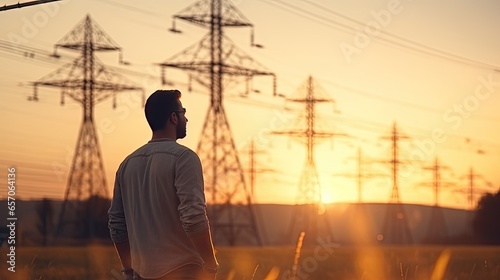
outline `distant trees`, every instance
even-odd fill
[[[6,243],[8,241],[6,241],[9,235],[9,231],[10,231],[8,227],[6,226],[0,226],[0,248],[5,240]]]
[[[488,193],[482,196],[478,204],[478,206],[474,214],[474,217],[472,223],[474,233],[479,240],[478,241],[483,244],[494,245],[500,245],[500,189],[496,194]]]
[[[45,198],[39,202],[35,205],[38,220],[36,227],[41,236],[41,243],[44,247],[48,245],[48,240],[49,236],[53,233],[53,229],[54,225],[53,216],[54,215],[53,208],[51,200]]]
[[[60,214],[62,202],[56,202],[45,198],[35,203],[36,221],[36,230],[40,237],[39,241],[41,245],[45,246],[49,245],[53,242],[60,244],[65,244],[64,242],[71,242],[74,240],[80,240],[85,239],[91,241],[101,240],[110,241],[109,232],[107,225],[108,219],[107,211],[110,204],[110,199],[103,197],[94,195],[82,201],[69,200],[66,206],[66,210],[69,214],[62,225],[60,220],[54,221],[56,214]],[[0,244],[1,246],[2,232],[0,227]]]
[[[87,221],[86,231],[86,236],[93,239],[96,238],[103,238],[110,241],[109,235],[108,222],[108,216],[107,212],[111,203],[110,199],[103,197],[94,195],[89,197],[86,203],[87,210],[88,216],[86,217]]]

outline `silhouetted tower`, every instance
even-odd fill
[[[33,83],[35,93],[27,100],[38,101],[38,86],[62,88],[60,103],[64,105],[67,96],[83,106],[83,118],[69,174],[62,207],[56,230],[56,236],[86,238],[95,236],[94,220],[102,218],[102,212],[109,205],[102,205],[100,198],[108,198],[108,192],[102,157],[94,122],[94,108],[96,104],[109,98],[113,98],[113,107],[116,107],[116,96],[119,92],[142,89],[131,84],[117,74],[108,69],[95,57],[94,53],[100,51],[119,51],[121,60],[121,48],[108,37],[96,23],[92,21],[89,14],[76,27],[55,45],[55,56],[58,47],[82,52],[80,56],[72,63],[63,66],[54,72]]]
[[[427,232],[425,238],[429,241],[435,241],[444,240],[448,235],[446,224],[442,208],[439,205],[439,191],[446,183],[441,180],[441,169],[446,168],[440,164],[438,159],[436,156],[433,166],[424,168],[433,172],[433,180],[432,185],[434,193],[434,205],[432,209]]]
[[[356,161],[357,159],[357,172],[353,174],[351,173],[334,174],[334,175],[347,177],[356,179],[357,185],[357,192],[358,194],[357,201],[360,205],[362,202],[363,185],[366,180],[364,179],[367,179],[379,176],[383,176],[383,174],[373,173],[371,173],[367,172],[366,168],[367,162],[363,158],[362,151],[360,147],[359,149],[358,147]]]
[[[476,173],[472,166],[471,166],[467,175],[466,175],[468,183],[468,190],[466,191],[468,198],[469,205],[470,209],[474,209],[476,206],[476,198],[478,195],[478,191],[484,193],[489,191],[493,191],[493,186],[491,182],[487,182],[482,175]],[[484,183],[490,187],[491,188],[479,188],[478,185],[479,185],[476,179],[482,179]]]
[[[399,149],[398,144],[399,140],[407,138],[398,133],[396,123],[393,123],[392,136],[384,138],[390,140],[392,144],[392,159],[388,162],[391,164],[392,172],[392,180],[393,184],[389,203],[387,206],[386,215],[383,224],[382,230],[383,242],[395,244],[409,244],[413,243],[412,235],[408,223],[408,219],[404,207],[401,203],[399,194],[398,173],[398,166],[404,162],[399,160]]]
[[[309,76],[305,84],[306,90],[305,98],[293,98],[287,99],[287,101],[303,103],[306,107],[305,114],[305,128],[301,128],[287,131],[273,131],[272,134],[281,135],[288,135],[298,139],[305,143],[307,151],[307,156],[304,168],[300,178],[296,202],[287,233],[294,243],[296,235],[304,230],[306,234],[306,243],[310,244],[314,243],[319,236],[330,236],[333,240],[333,235],[327,215],[325,206],[322,204],[319,178],[314,158],[315,153],[314,148],[320,139],[330,138],[336,135],[341,135],[328,132],[319,131],[316,127],[315,123],[316,119],[315,107],[316,103],[333,102],[331,98],[319,98],[314,95],[320,91],[312,77]]]
[[[367,170],[368,161],[363,158],[361,147],[358,147],[356,160],[357,160],[357,173],[352,173],[334,174],[355,179],[357,183],[357,188],[358,192],[357,203],[350,206],[347,212],[346,220],[347,219],[346,227],[349,233],[350,242],[361,245],[372,244],[376,242],[375,235],[372,228],[368,210],[366,208],[362,197],[364,181],[370,178],[384,175],[385,174],[372,173]]]
[[[254,197],[255,195],[255,191],[256,175],[260,173],[266,172],[270,172],[274,171],[274,170],[266,168],[259,168],[257,162],[256,158],[256,154],[260,154],[258,153],[262,152],[255,147],[255,142],[256,141],[252,140],[249,147],[248,152],[248,168],[250,189],[251,196]]]
[[[470,167],[468,175],[469,188],[469,192],[468,196],[469,200],[469,205],[470,209],[474,209],[475,205],[475,201],[474,184],[474,180],[477,175],[473,173],[475,172],[474,171],[472,167]]]
[[[248,167],[246,170],[248,174],[249,179],[250,191],[252,198],[255,198],[255,190],[257,179],[257,174],[261,173],[270,172],[276,171],[272,169],[259,167],[257,160],[256,155],[262,153],[262,151],[257,149],[254,141],[252,138],[248,151]],[[262,240],[266,240],[265,229],[263,225],[259,227]],[[262,220],[262,213],[257,212],[256,210],[255,214],[258,220]]]
[[[358,203],[362,203],[362,194],[363,190],[362,189],[363,183],[363,179],[370,177],[372,177],[364,173],[363,166],[362,153],[361,148],[358,148],[357,159],[358,164],[357,172],[357,176],[358,196]]]
[[[223,27],[250,27],[254,26],[228,0],[202,0],[190,6],[174,16],[174,25],[171,31],[179,33],[175,26],[175,19],[181,19],[210,29],[209,33],[197,44],[189,48],[160,64],[163,76],[167,67],[175,68],[188,71],[190,80],[194,80],[210,88],[210,106],[207,112],[201,136],[198,144],[197,151],[204,166],[205,188],[207,195],[207,203],[212,205],[209,214],[215,243],[223,242],[231,246],[244,243],[262,244],[252,204],[252,199],[244,179],[244,175],[223,105],[224,89],[224,83],[233,78],[242,77],[247,80],[260,75],[271,75],[274,79],[274,96],[275,94],[275,78],[274,74],[266,70],[251,58],[236,48],[228,38],[223,35]],[[252,45],[262,47],[254,44],[252,39]]]

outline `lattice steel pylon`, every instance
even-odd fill
[[[315,146],[321,139],[330,138],[336,135],[343,135],[343,134],[321,131],[316,127],[316,116],[315,103],[333,102],[332,98],[320,98],[316,96],[319,91],[319,86],[310,76],[301,88],[305,88],[306,93],[304,98],[290,98],[286,101],[304,103],[306,108],[305,115],[298,120],[305,120],[305,126],[300,128],[284,131],[273,131],[272,134],[279,135],[288,135],[303,141],[307,149],[307,156],[304,168],[299,180],[298,191],[292,217],[289,224],[289,228],[287,232],[290,236],[290,241],[294,242],[297,235],[301,232],[305,232],[305,244],[311,244],[315,242],[318,237],[328,238],[334,241],[334,237],[326,211],[321,199],[321,192],[318,174],[314,158],[315,150]]]
[[[368,179],[385,175],[385,174],[369,172],[367,165],[371,162],[363,156],[361,148],[358,146],[356,159],[357,163],[357,172],[353,173],[348,173],[334,174],[332,175],[346,177],[355,179],[357,183],[357,190],[358,196],[356,204],[351,205],[346,217],[347,221],[347,228],[349,231],[350,242],[361,245],[361,244],[365,245],[374,243],[376,239],[374,239],[375,235],[372,228],[368,210],[363,201],[363,189],[365,181]]]
[[[116,107],[116,96],[119,92],[142,89],[135,86],[124,78],[108,69],[95,57],[94,53],[100,51],[120,51],[122,49],[108,37],[96,23],[92,21],[88,14],[76,27],[55,45],[55,54],[58,48],[63,48],[82,52],[80,56],[74,62],[66,65],[33,83],[35,93],[27,100],[38,101],[38,86],[62,88],[61,97],[61,105],[65,104],[65,97],[69,97],[83,106],[83,118],[67,182],[62,208],[60,212],[55,235],[59,237],[82,238],[91,238],[96,236],[95,220],[103,218],[96,216],[101,207],[108,207],[99,204],[99,198],[108,198],[108,193],[102,157],[94,122],[94,106],[98,103],[113,97],[113,107]]]
[[[258,75],[272,76],[274,81],[273,94],[275,96],[275,75],[267,70],[237,48],[223,33],[223,27],[250,27],[254,26],[227,0],[203,0],[195,3],[174,16],[174,26],[170,31],[179,32],[175,27],[175,19],[181,19],[210,29],[209,33],[198,43],[188,48],[164,62],[159,64],[164,76],[166,67],[175,68],[187,71],[190,78],[210,89],[210,106],[207,112],[197,150],[204,167],[205,187],[206,192],[213,237],[216,244],[226,244],[232,246],[240,244],[262,244],[261,236],[257,223],[252,205],[252,198],[246,185],[243,171],[234,142],[224,108],[223,101],[225,90],[224,84],[237,77],[251,78]]]
[[[469,205],[470,209],[474,209],[477,207],[478,199],[477,200],[478,195],[485,194],[483,193],[494,191],[492,187],[494,186],[490,183],[491,182],[486,181],[484,177],[476,172],[475,171],[472,165],[469,169],[469,171],[466,176],[468,182],[468,186],[466,191],[463,192],[467,193]],[[476,178],[482,180],[484,186],[484,184],[489,187],[486,188],[479,188],[479,184]]]
[[[391,136],[387,137],[392,143],[392,159],[388,162],[392,168],[392,180],[393,184],[389,203],[387,205],[386,215],[383,224],[382,231],[383,243],[402,244],[409,244],[413,243],[413,238],[408,223],[408,217],[400,199],[399,192],[398,167],[403,162],[399,160],[399,148],[398,144],[399,140],[407,137],[401,135],[398,131],[396,123],[394,122]]]
[[[362,194],[363,196],[363,187],[365,180],[370,178],[382,176],[385,174],[375,173],[370,173],[365,171],[367,171],[365,167],[367,165],[367,161],[363,161],[362,151],[360,147],[358,147],[356,161],[357,159],[357,172],[355,173],[350,173],[332,174],[336,176],[340,176],[357,179],[356,180],[357,184],[357,189],[358,197],[357,201],[358,205],[362,205],[363,201]]]
[[[438,157],[436,157],[433,165],[424,169],[431,170],[433,173],[433,179],[432,186],[434,194],[434,205],[431,211],[428,228],[425,237],[426,241],[431,242],[438,242],[443,240],[448,237],[448,233],[445,219],[444,215],[443,210],[439,205],[439,191],[445,184],[449,185],[449,183],[443,182],[441,179],[441,170],[445,167],[439,163]]]

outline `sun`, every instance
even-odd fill
[[[337,202],[337,199],[336,201],[335,196],[332,191],[324,190],[321,193],[321,202],[325,204],[327,204]]]

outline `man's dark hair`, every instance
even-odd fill
[[[157,90],[149,96],[146,102],[145,107],[145,114],[149,125],[153,131],[159,130],[165,127],[167,121],[171,114],[175,111],[180,110],[179,106],[178,101],[181,96],[181,92],[178,90]]]

